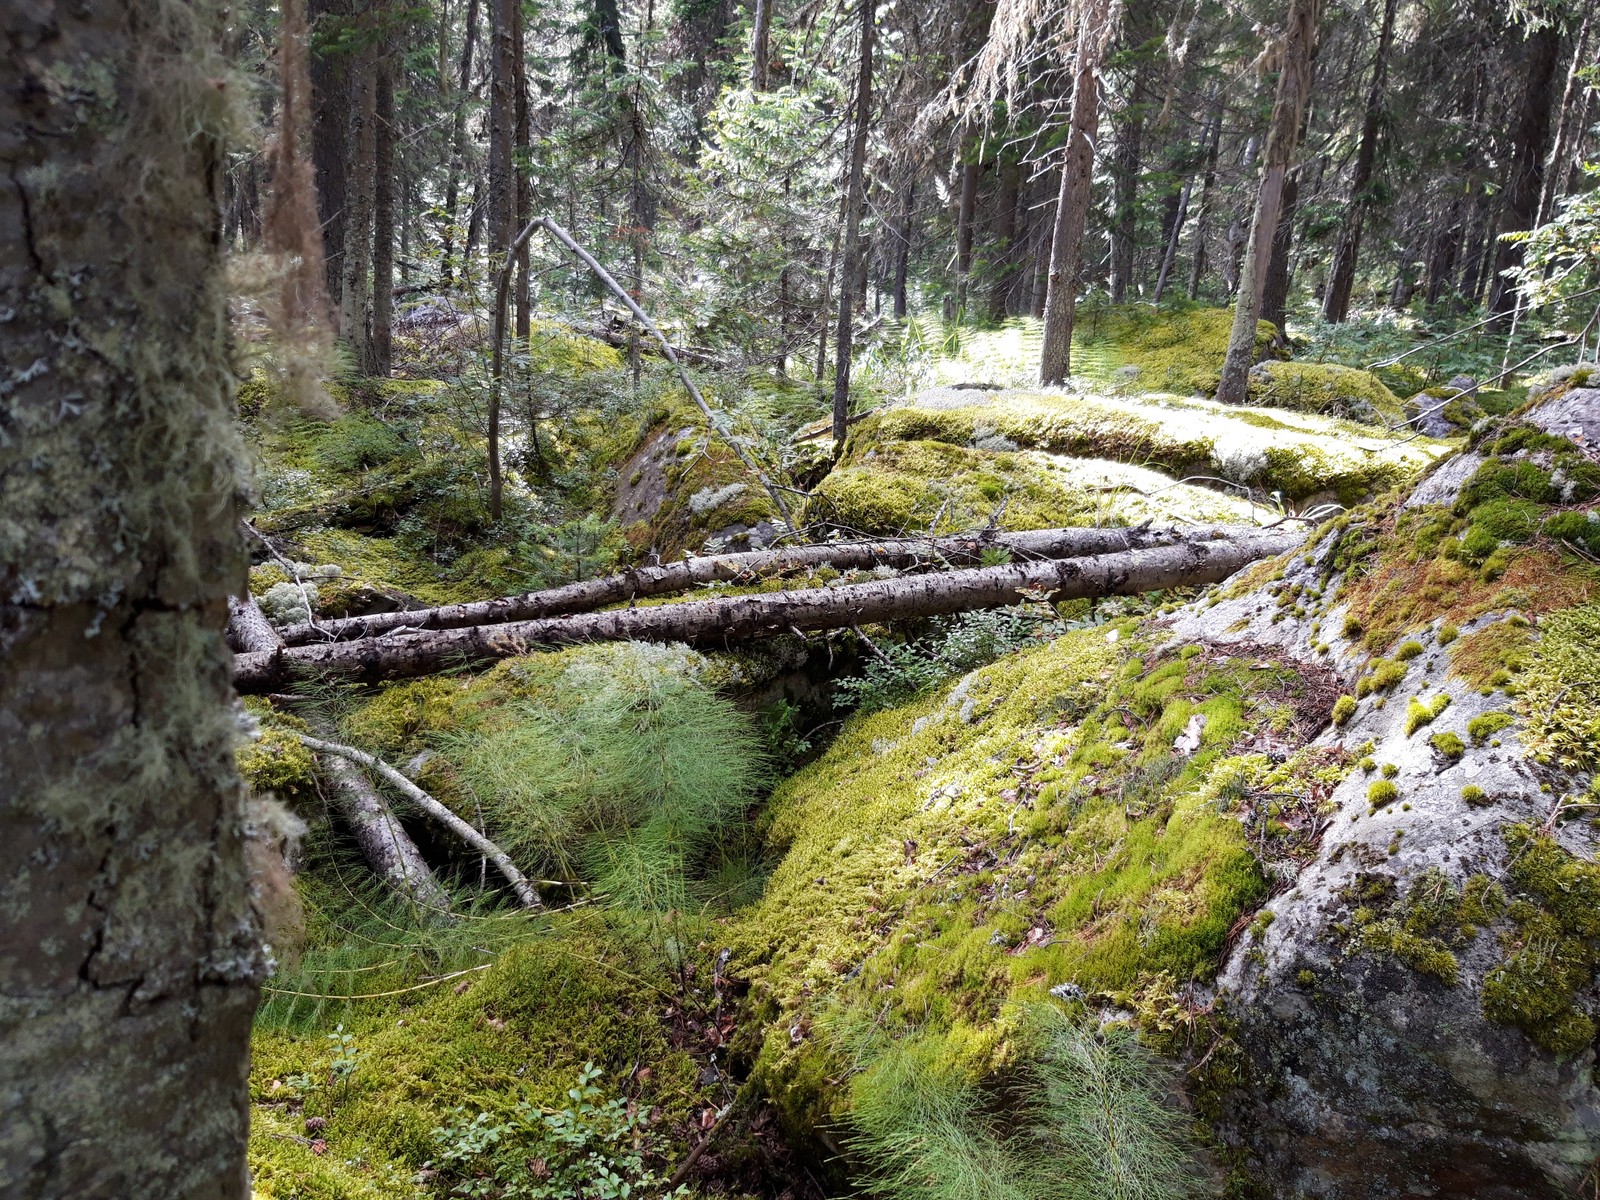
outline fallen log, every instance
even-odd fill
[[[436,821],[447,828],[461,840],[493,862],[525,907],[535,909],[542,907],[542,902],[537,892],[500,847],[391,765],[372,755],[353,747],[297,733],[298,740],[310,749],[371,770],[387,781]]]
[[[717,582],[744,582],[822,565],[842,570],[884,567],[903,569],[926,564],[975,565],[985,550],[1004,549],[1024,559],[1061,559],[1169,544],[1177,540],[1196,541],[1239,535],[1246,530],[1225,528],[1186,531],[1140,528],[1069,528],[1010,533],[988,532],[945,537],[836,543],[698,557],[661,566],[635,568],[613,576],[520,595],[411,611],[376,614],[288,626],[281,634],[287,646],[378,635],[400,629],[434,630],[496,624],[591,611],[605,605],[670,594]]]
[[[332,788],[331,804],[350,831],[365,861],[378,876],[423,908],[442,914],[451,911],[450,895],[441,887],[413,840],[406,833],[387,802],[354,762],[335,753],[326,753],[321,760],[326,777]],[[315,739],[305,739],[310,746]]]
[[[1293,549],[1304,535],[1273,532],[1209,542],[1191,542],[1073,559],[960,570],[842,586],[734,597],[416,633],[401,632],[354,641],[292,647],[283,651],[240,654],[235,657],[235,686],[242,694],[276,690],[295,675],[332,676],[367,683],[425,675],[456,666],[473,666],[531,652],[537,648],[598,641],[625,640],[719,644],[792,630],[808,631],[1014,605],[1026,599],[1065,600],[1137,593],[1220,581],[1254,560]]]

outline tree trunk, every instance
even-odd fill
[[[872,65],[875,7],[874,0],[860,0],[861,23],[853,139],[845,202],[845,216],[843,238],[843,261],[839,274],[840,289],[835,354],[835,369],[832,416],[835,458],[842,453],[848,420],[853,329],[854,287],[858,260],[861,255],[860,220],[865,188],[865,162],[872,106]]]
[[[1285,179],[1295,157],[1303,113],[1310,84],[1312,59],[1315,51],[1318,0],[1291,0],[1282,47],[1282,64],[1267,142],[1250,241],[1242,268],[1232,330],[1217,395],[1219,402],[1238,404],[1245,403],[1269,260],[1281,210]]]
[[[751,37],[751,54],[750,85],[752,90],[759,93],[767,90],[769,85],[769,49],[772,0],[756,0]]]
[[[1125,304],[1134,273],[1137,220],[1137,189],[1141,166],[1144,107],[1137,97],[1138,81],[1136,75],[1133,92],[1124,111],[1124,122],[1120,131],[1112,168],[1113,205],[1109,232],[1111,240],[1109,290],[1112,304]]]
[[[515,234],[516,192],[514,158],[516,118],[516,77],[515,32],[518,15],[518,0],[491,0],[491,77],[488,115],[489,141],[486,242],[492,256],[504,257]]]
[[[1504,191],[1504,226],[1507,232],[1530,230],[1536,221],[1542,188],[1542,172],[1550,141],[1550,115],[1554,94],[1553,85],[1561,41],[1560,25],[1551,20],[1528,34],[1522,104]],[[1488,303],[1488,314],[1495,318],[1496,327],[1507,324],[1518,303],[1518,289],[1504,273],[1522,264],[1522,244],[1500,241],[1495,256]]]
[[[1399,0],[1386,0],[1370,86],[1367,94],[1363,126],[1354,166],[1344,220],[1334,254],[1323,305],[1324,319],[1332,323],[1342,322],[1347,316],[1356,271],[1365,215],[1372,204],[1369,192],[1386,105],[1388,61]]]
[[[1012,155],[1004,154],[999,162],[1000,188],[996,206],[996,228],[990,268],[989,316],[994,321],[1001,321],[1010,311],[1010,298],[1016,279],[1015,269],[1017,218],[1022,170],[1020,162]]]
[[[1164,295],[1180,241],[1182,230],[1186,221],[1193,180],[1192,176],[1185,178],[1179,197],[1177,212],[1164,251],[1153,296],[1153,302],[1159,305]]]
[[[915,175],[908,180],[903,194],[901,212],[896,239],[893,290],[893,316],[898,320],[906,318],[908,308],[907,286],[915,199]]]
[[[1573,135],[1582,136],[1581,111],[1585,108],[1589,89],[1584,87],[1580,97],[1578,91],[1582,78],[1580,73],[1589,62],[1587,54],[1591,15],[1586,12],[1574,40],[1573,55],[1558,113],[1557,125],[1549,157],[1544,168],[1541,199],[1535,224],[1544,224],[1553,214],[1567,181],[1566,163],[1570,160]]]
[[[1207,234],[1214,203],[1214,191],[1223,120],[1223,94],[1219,84],[1214,89],[1213,104],[1210,119],[1210,133],[1203,172],[1200,203],[1193,242],[1193,254],[1187,292],[1188,300],[1197,300],[1206,260]]]
[[[825,566],[838,570],[904,569],[930,565],[976,566],[985,550],[1005,550],[1024,560],[1073,558],[1166,544],[1176,540],[1230,536],[1245,532],[1239,529],[1177,531],[1117,528],[1069,528],[1050,530],[829,544],[698,557],[662,566],[637,568],[603,579],[583,581],[528,594],[434,608],[321,621],[287,627],[281,635],[281,644],[297,645],[374,636],[398,630],[448,629],[535,619],[597,609],[606,605],[677,593],[715,582],[747,582]],[[280,640],[268,625],[269,643],[250,642],[240,635],[236,650],[273,649]]]
[[[1138,594],[1159,589],[1219,582],[1253,560],[1291,550],[1303,540],[1299,533],[1258,533],[1223,541],[1186,541],[1170,546],[1057,561],[971,569],[844,586],[726,598],[410,634],[398,633],[355,641],[293,647],[281,653],[242,654],[235,658],[235,685],[242,694],[277,690],[301,674],[340,678],[368,683],[427,674],[450,667],[485,663],[526,653],[532,648],[606,640],[679,641],[711,645],[793,631],[819,630],[1013,605],[1040,593],[1055,601],[1098,596]]]
[[[1272,246],[1270,259],[1263,287],[1261,318],[1273,323],[1279,345],[1287,345],[1287,339],[1284,331],[1288,296],[1292,283],[1293,234],[1299,201],[1299,168],[1289,172],[1283,188],[1282,209]]]
[[[970,133],[963,135],[961,140],[959,174],[960,184],[957,210],[955,272],[956,276],[956,320],[965,320],[968,300],[975,230],[978,188],[983,167],[981,163],[968,160],[976,151],[975,140]]]
[[[351,159],[349,135],[352,98],[349,50],[343,46],[349,31],[351,0],[310,0],[308,10],[312,25],[309,71],[312,87],[312,152],[319,216],[321,222],[328,293],[333,316],[341,314],[348,167]]]
[[[338,753],[322,752],[317,760],[331,788],[330,804],[350,833],[372,872],[406,898],[432,914],[450,911],[449,894],[441,887],[412,838],[405,831],[387,801],[356,764]]]
[[[520,229],[532,218],[532,182],[526,166],[531,150],[531,115],[525,53],[523,8],[520,3],[514,6],[513,48],[514,114],[514,148],[512,169],[515,181],[513,228]],[[531,300],[530,251],[525,242],[516,255],[515,312],[514,335],[527,347],[531,330]],[[537,450],[537,430],[530,431]]]
[[[1071,374],[1070,350],[1082,257],[1082,239],[1093,190],[1094,147],[1099,129],[1099,75],[1115,19],[1114,0],[1085,0],[1080,16],[1069,129],[1050,252],[1048,286],[1045,306],[1040,382],[1047,386],[1063,384]]]
[[[455,239],[459,213],[459,192],[460,180],[465,172],[468,146],[466,128],[466,111],[471,92],[471,76],[479,14],[479,0],[468,0],[456,93],[452,100],[453,106],[451,143],[452,148],[444,200],[444,224],[441,240],[440,287],[446,291],[455,283]]]
[[[395,164],[396,122],[392,47],[386,45],[380,48],[376,65],[374,123],[374,164],[372,321],[370,342],[372,375],[387,378],[392,372],[392,349],[395,217]]]
[[[0,37],[10,49],[0,104],[7,182],[0,190],[0,379],[5,379],[0,464],[0,898],[0,1194],[32,1200],[246,1200],[248,1034],[265,966],[246,876],[244,793],[233,762],[236,731],[224,630],[229,592],[243,588],[247,563],[237,529],[239,445],[235,428],[220,192],[232,128],[216,89],[230,69],[218,50],[225,14],[204,0],[178,10],[153,0],[82,0],[67,6],[0,6]]]
[[[373,205],[375,188],[376,112],[375,61],[370,49],[351,62],[352,84],[351,137],[354,155],[349,183],[342,272],[339,329],[362,373],[371,373],[373,366],[370,326],[371,299],[369,272],[372,262]]]

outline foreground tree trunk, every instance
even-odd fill
[[[1243,404],[1248,397],[1248,372],[1252,364],[1257,326],[1261,311],[1267,271],[1281,212],[1285,180],[1294,159],[1311,78],[1311,66],[1316,44],[1318,0],[1291,0],[1281,51],[1281,68],[1265,153],[1252,230],[1241,273],[1232,329],[1216,398],[1224,403]]]
[[[608,605],[681,592],[714,582],[745,582],[823,566],[837,570],[904,569],[936,565],[948,567],[977,565],[986,551],[1002,550],[1023,561],[1071,558],[1244,533],[1245,529],[1186,530],[1140,528],[1075,528],[918,539],[899,539],[828,544],[697,557],[661,566],[636,568],[602,579],[577,582],[542,591],[463,604],[329,620],[290,626],[266,645],[248,644],[241,638],[235,641],[236,649],[249,650],[370,636],[397,630],[447,629],[525,620],[593,610]]]
[[[1260,533],[1216,542],[1187,541],[1170,546],[1073,559],[962,570],[837,587],[726,598],[412,634],[400,633],[348,642],[292,647],[280,653],[241,654],[235,658],[235,686],[243,693],[273,692],[301,674],[370,682],[409,677],[521,655],[539,647],[613,640],[664,641],[717,644],[793,631],[819,630],[1015,605],[1034,595],[1056,600],[1137,593],[1218,582],[1254,560],[1293,549],[1302,539],[1298,533]]]
[[[245,872],[243,793],[232,758],[236,735],[224,631],[229,591],[244,586],[245,559],[238,532],[230,354],[219,220],[228,114],[217,80],[230,78],[211,38],[221,36],[221,11],[205,2],[175,9],[151,0],[85,0],[70,6],[4,5],[0,29],[12,57],[0,104],[7,186],[0,190],[0,377],[7,381],[0,417],[0,913],[0,1195],[38,1200],[244,1200],[249,1026],[264,965]]]
[[[1045,306],[1040,380],[1045,386],[1063,384],[1071,374],[1070,351],[1077,291],[1082,259],[1082,240],[1093,188],[1094,152],[1099,120],[1099,75],[1115,18],[1114,0],[1086,0],[1080,16],[1069,131],[1049,262],[1048,288]]]

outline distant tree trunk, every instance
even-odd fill
[[[1114,0],[1084,0],[1079,21],[1069,129],[1051,246],[1041,361],[1041,384],[1062,385],[1071,374],[1070,350],[1079,277],[1081,272],[1083,234],[1093,189],[1094,146],[1099,128],[1099,74],[1115,20]]]
[[[471,77],[479,14],[479,0],[468,0],[456,92],[453,99],[451,150],[444,201],[444,225],[441,241],[440,287],[446,291],[455,284],[455,236],[459,215],[459,195],[460,181],[466,169],[468,146],[466,128],[466,109],[471,96]]]
[[[331,312],[337,317],[341,311],[347,194],[347,172],[352,155],[349,138],[352,98],[349,50],[342,45],[348,29],[351,0],[311,0],[307,13],[313,23],[309,67],[313,97],[312,122],[312,153]]]
[[[908,308],[907,286],[912,230],[912,223],[915,201],[915,174],[907,182],[902,198],[902,204],[896,239],[893,290],[893,315],[897,320],[906,318]]]
[[[492,255],[504,256],[515,233],[516,199],[515,165],[516,99],[516,27],[518,19],[518,0],[491,0],[490,100],[487,117],[489,140],[486,241]]]
[[[373,366],[370,320],[371,298],[369,272],[372,264],[374,195],[376,178],[376,62],[371,46],[351,60],[352,96],[350,144],[353,151],[347,197],[341,290],[339,329],[362,373],[371,373]]]
[[[872,85],[875,0],[859,0],[861,16],[853,139],[845,203],[846,207],[843,238],[843,264],[839,274],[840,290],[836,339],[832,426],[835,458],[842,453],[848,421],[856,268],[861,255],[860,220],[865,194],[865,162],[872,107]]]
[[[1550,115],[1555,92],[1553,85],[1561,41],[1560,25],[1551,20],[1528,34],[1522,104],[1504,191],[1504,224],[1507,231],[1531,230],[1537,218],[1544,164],[1550,142]],[[1522,245],[1503,241],[1497,246],[1487,308],[1497,327],[1508,323],[1519,301],[1516,286],[1503,274],[1522,263]]]
[[[1119,304],[1126,302],[1135,267],[1137,212],[1137,189],[1141,166],[1144,107],[1135,94],[1124,109],[1124,121],[1118,132],[1117,148],[1112,163],[1112,211],[1110,225],[1110,265],[1109,290],[1112,303]]]
[[[1586,107],[1589,89],[1583,87],[1581,97],[1577,93],[1582,80],[1580,73],[1588,63],[1588,37],[1591,15],[1586,11],[1574,41],[1573,55],[1558,113],[1557,125],[1549,158],[1545,165],[1541,198],[1535,225],[1543,224],[1551,217],[1567,183],[1568,172],[1565,168],[1571,157],[1571,142],[1582,135],[1583,127],[1581,113]]]
[[[1464,247],[1461,281],[1458,290],[1464,304],[1469,308],[1476,306],[1482,297],[1483,285],[1494,250],[1493,238],[1498,222],[1497,205],[1481,185],[1477,190],[1474,206],[1474,215]]]
[[[1205,265],[1208,227],[1213,208],[1216,171],[1219,154],[1222,126],[1222,89],[1215,86],[1210,121],[1210,132],[1203,171],[1200,203],[1193,243],[1194,248],[1186,297],[1192,301],[1197,299]]]
[[[767,91],[769,84],[769,48],[772,0],[756,0],[751,37],[751,55],[750,86],[757,93]]]
[[[7,181],[0,191],[0,378],[5,380],[0,470],[0,898],[0,1194],[31,1200],[246,1200],[249,1029],[265,967],[247,884],[245,796],[233,762],[237,732],[225,629],[228,593],[244,589],[246,561],[238,531],[240,446],[235,428],[221,189],[232,130],[216,91],[229,68],[218,49],[226,20],[220,5],[149,0],[77,0],[72,5],[0,5],[0,40],[10,48],[0,103]]]
[[[1388,62],[1399,0],[1386,0],[1370,86],[1367,94],[1362,132],[1352,173],[1350,190],[1340,234],[1334,253],[1323,304],[1323,319],[1333,323],[1343,322],[1347,315],[1356,271],[1364,221],[1371,204],[1370,188],[1386,103]]]
[[[1241,274],[1232,330],[1216,398],[1224,403],[1241,404],[1247,399],[1248,381],[1269,261],[1281,211],[1285,180],[1294,159],[1311,78],[1311,67],[1316,45],[1318,0],[1291,0],[1283,37],[1278,85],[1265,151],[1252,231]]]
[[[1152,301],[1159,306],[1164,295],[1180,241],[1182,231],[1186,221],[1193,180],[1193,176],[1187,176],[1184,181],[1179,195],[1177,212],[1165,246]]]
[[[991,266],[989,313],[992,320],[999,321],[1008,314],[1009,298],[1015,282],[1015,246],[1021,170],[1021,163],[1012,155],[1003,155],[999,164],[1000,188],[996,206],[996,226]]]
[[[1426,303],[1431,306],[1439,303],[1455,274],[1456,262],[1463,239],[1460,217],[1461,202],[1458,196],[1438,219],[1428,253],[1425,292]]]
[[[531,147],[531,117],[525,54],[523,7],[519,2],[514,11],[513,45],[514,111],[514,130],[513,173],[515,181],[513,229],[521,229],[532,217],[532,184],[526,165]],[[525,241],[518,250],[516,265],[514,334],[525,345],[529,342],[531,327],[530,248]],[[531,431],[537,449],[537,431]]]
[[[371,337],[371,375],[387,378],[392,372],[392,341],[395,217],[395,166],[396,118],[392,59],[393,48],[384,46],[376,62],[374,125],[373,286]]]
[[[1029,312],[1032,317],[1043,319],[1048,299],[1049,269],[1052,251],[1052,236],[1055,223],[1052,192],[1037,209],[1034,221],[1032,260],[1033,264],[1031,294]]]
[[[515,164],[517,74],[516,31],[519,18],[519,0],[491,0],[491,96],[489,110],[489,162],[487,208],[487,239],[495,272],[504,270],[514,236],[518,194]],[[501,397],[498,385],[490,390],[487,419],[487,450],[491,516],[495,522],[501,520],[503,491],[501,455]]]
[[[961,137],[959,175],[960,184],[956,226],[956,249],[955,264],[956,286],[956,315],[958,320],[966,318],[973,252],[978,188],[982,171],[982,164],[976,161],[969,161],[975,153],[975,138],[969,133]]]
[[[1285,330],[1287,299],[1292,284],[1293,236],[1299,200],[1299,169],[1292,169],[1285,180],[1282,196],[1282,209],[1272,244],[1270,257],[1262,290],[1261,318],[1272,323],[1277,332],[1278,344],[1287,344]]]

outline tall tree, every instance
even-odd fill
[[[219,55],[223,10],[203,0],[176,9],[166,0],[84,0],[67,6],[0,6],[0,37],[10,49],[0,107],[6,187],[0,190],[0,379],[0,710],[0,1097],[0,1194],[37,1200],[108,1200],[142,1195],[184,1200],[242,1200],[250,1194],[246,1173],[248,1037],[264,965],[246,883],[244,795],[235,768],[230,654],[223,637],[229,591],[245,588],[228,312],[220,216],[231,89],[245,87]]]
[[[1285,27],[1278,47],[1279,75],[1250,238],[1243,261],[1232,329],[1216,398],[1224,403],[1243,404],[1247,398],[1248,381],[1266,280],[1266,270],[1278,228],[1285,182],[1297,151],[1303,114],[1309,90],[1316,43],[1319,0],[1291,0]]]
[[[350,156],[349,130],[351,106],[350,52],[351,0],[310,0],[309,15],[313,25],[309,71],[312,89],[312,154],[323,239],[328,291],[335,315],[340,312],[345,234],[346,183]]]
[[[1550,118],[1555,96],[1554,81],[1562,36],[1555,12],[1541,11],[1535,14],[1540,23],[1528,33],[1523,71],[1522,101],[1504,189],[1503,226],[1508,233],[1530,230],[1537,219],[1544,165],[1550,142]],[[1517,305],[1519,292],[1506,273],[1522,263],[1521,243],[1502,241],[1496,251],[1487,308],[1497,325],[1507,321]]]
[[[1390,53],[1399,0],[1386,0],[1374,60],[1372,78],[1367,92],[1362,130],[1351,178],[1347,205],[1324,296],[1323,315],[1328,322],[1341,323],[1347,315],[1354,282],[1364,223],[1372,202],[1370,191],[1380,135],[1383,127]]]
[[[352,56],[350,64],[352,106],[349,113],[350,129],[348,140],[352,156],[347,182],[339,306],[339,331],[363,373],[372,373],[370,268],[372,264],[374,205],[377,179],[376,150],[377,45],[368,39],[358,55]]]
[[[832,426],[835,456],[842,453],[848,422],[856,269],[861,253],[860,219],[865,197],[865,165],[872,109],[873,75],[873,48],[875,29],[875,0],[858,0],[860,11],[860,27],[853,134],[845,200],[845,216],[843,236],[843,263],[839,275],[840,289],[836,338]]]
[[[374,91],[374,172],[371,330],[369,347],[371,375],[388,377],[392,370],[392,333],[396,222],[395,209],[396,168],[396,117],[393,48],[386,44],[381,46],[375,68]]]
[[[1049,261],[1048,291],[1045,304],[1040,383],[1053,386],[1064,383],[1071,373],[1070,350],[1082,257],[1082,241],[1093,189],[1094,152],[1099,122],[1099,75],[1116,20],[1117,0],[1084,0],[1079,9],[1070,119]]]

